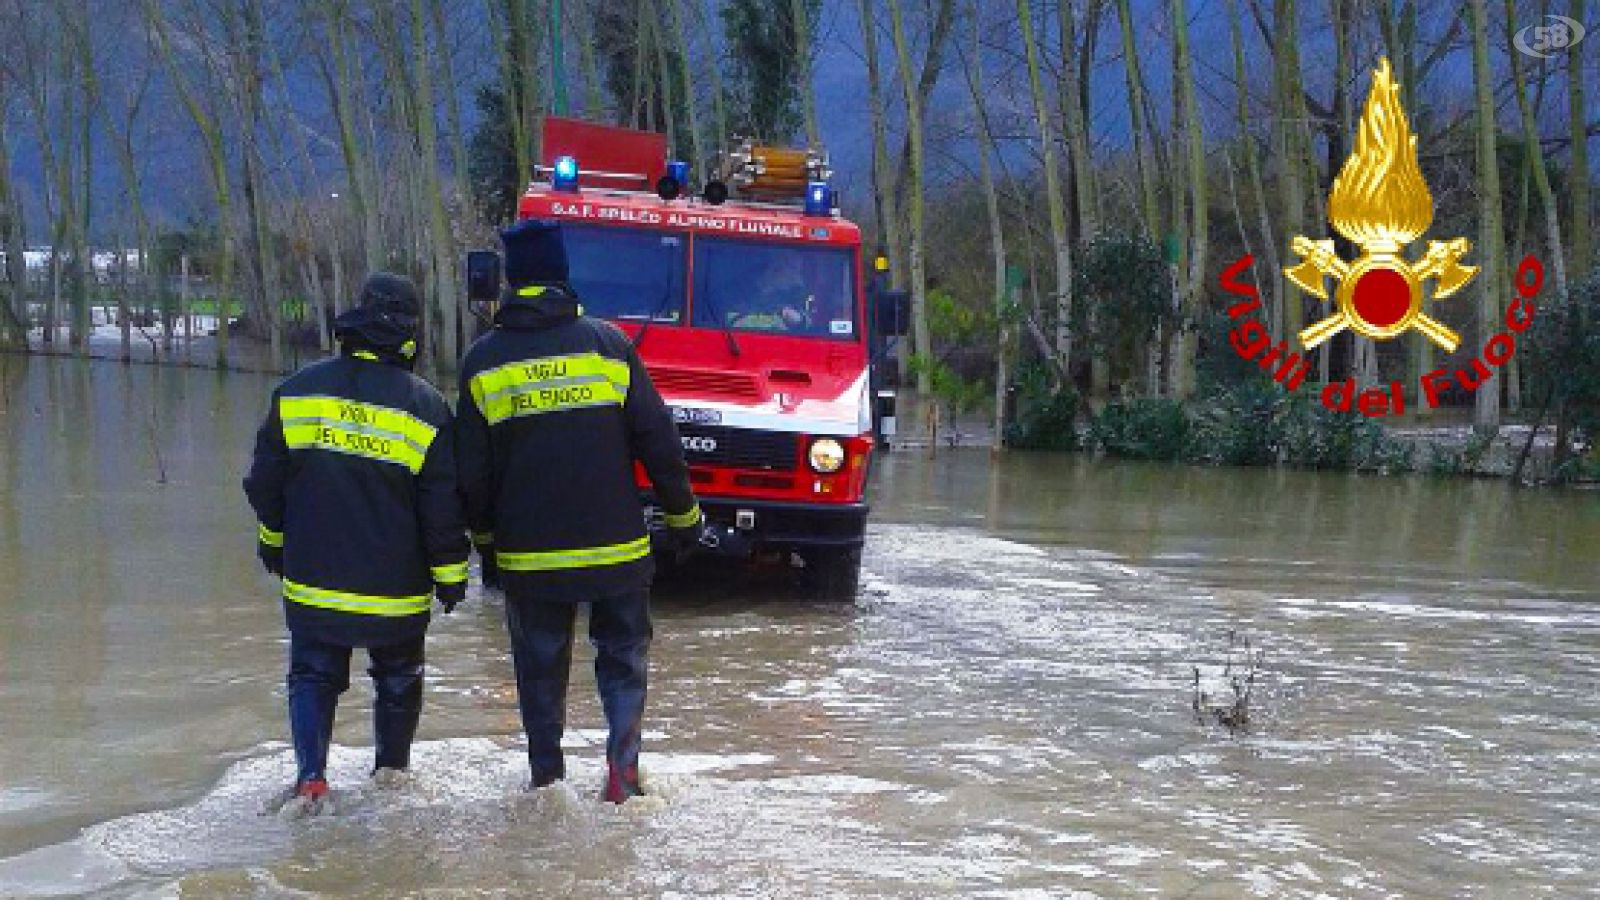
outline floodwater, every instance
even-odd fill
[[[259,813],[290,775],[282,710],[283,634],[272,581],[256,569],[251,518],[237,485],[270,381],[261,377],[0,356],[0,896],[774,896],[1568,896],[1600,893],[1600,605],[1600,508],[1593,494],[1518,491],[1496,482],[1135,465],[1018,454],[993,467],[984,451],[892,454],[879,468],[863,595],[853,608],[804,602],[771,573],[716,573],[715,584],[679,583],[660,596],[645,764],[652,796],[617,810],[598,803],[600,721],[585,657],[577,662],[569,785],[528,794],[499,603],[477,596],[430,632],[430,683],[413,784],[381,791],[366,783],[368,688],[357,681],[341,717],[334,771],[338,815],[292,823]],[[1208,692],[1219,692],[1231,637],[1261,651],[1246,734],[1195,720],[1195,668]]]

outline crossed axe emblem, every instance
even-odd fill
[[[1421,310],[1424,281],[1437,278],[1434,300],[1450,297],[1471,281],[1479,267],[1462,265],[1459,261],[1472,247],[1466,238],[1429,242],[1424,256],[1413,265],[1397,253],[1399,247],[1365,245],[1362,257],[1348,263],[1335,252],[1333,239],[1314,240],[1295,235],[1291,247],[1303,261],[1284,270],[1287,277],[1301,289],[1324,300],[1330,299],[1323,280],[1329,276],[1338,283],[1334,298],[1337,311],[1300,331],[1299,338],[1306,349],[1313,349],[1346,328],[1373,339],[1388,339],[1414,327],[1446,352],[1453,352],[1460,343],[1460,334]]]

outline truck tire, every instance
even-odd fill
[[[862,557],[862,548],[858,546],[818,548],[812,549],[802,553],[807,580],[817,599],[832,602],[852,602],[857,594]]]

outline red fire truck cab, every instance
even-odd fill
[[[821,595],[842,600],[855,595],[868,508],[864,495],[874,447],[874,389],[868,306],[859,228],[838,215],[815,153],[749,147],[726,155],[703,196],[686,196],[687,166],[667,161],[665,139],[659,135],[548,117],[538,177],[519,199],[517,217],[562,221],[572,284],[587,314],[608,319],[630,336],[656,387],[673,410],[694,486],[721,554],[797,557]],[[659,531],[659,516],[650,504],[649,486],[641,468],[637,473],[653,528]],[[727,201],[729,183],[740,197]]]

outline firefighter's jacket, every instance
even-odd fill
[[[289,628],[298,634],[349,646],[380,646],[412,638],[426,630],[434,585],[466,582],[469,544],[457,490],[450,410],[446,401],[429,383],[365,350],[310,364],[284,381],[273,394],[270,409],[257,435],[255,456],[243,486],[259,520],[259,540],[282,548],[285,610]]]
[[[676,425],[626,336],[611,324],[582,315],[576,299],[564,286],[536,286],[508,292],[491,331],[473,344],[463,361],[456,427],[459,476],[469,524],[481,553],[493,552],[509,594],[561,602],[602,599],[646,587],[653,573],[649,538],[634,475],[634,461],[640,462],[653,485],[669,527],[690,527],[700,519]]]

